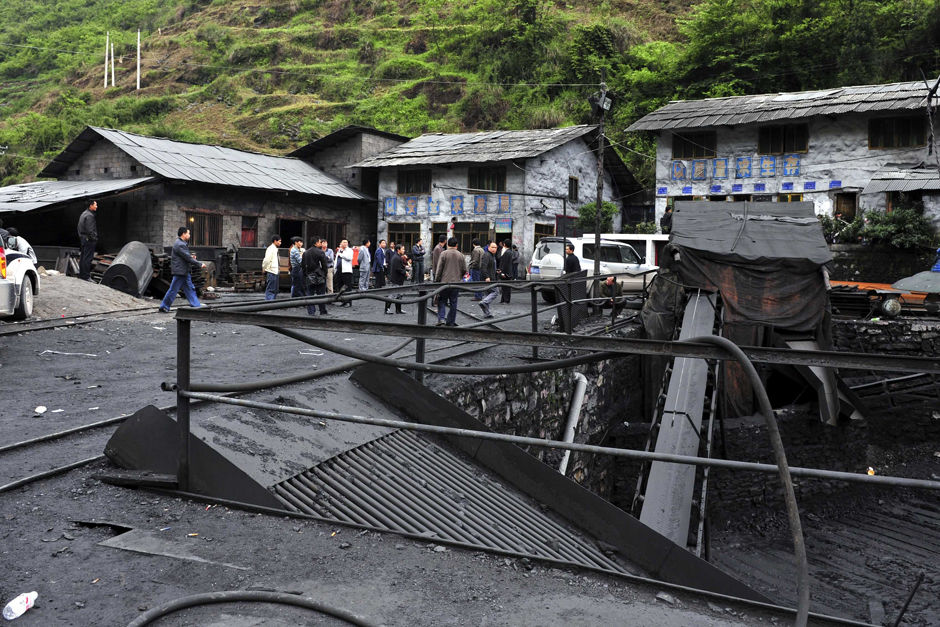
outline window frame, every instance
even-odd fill
[[[807,153],[809,144],[809,124],[795,123],[791,124],[769,125],[758,127],[757,155],[780,155],[800,153]],[[770,146],[765,146],[765,134],[779,133],[779,137],[769,139]],[[779,146],[773,146],[774,140],[779,141]],[[801,148],[797,145],[801,139],[803,144]],[[792,142],[788,147],[788,141]],[[801,131],[803,136],[798,135]]]
[[[388,235],[387,240],[404,246],[406,254],[410,255],[412,247],[421,237],[421,223],[415,222],[389,222],[387,231]]]
[[[579,181],[578,177],[569,176],[568,185],[568,201],[570,202],[577,203],[579,200]]]
[[[185,221],[186,225],[190,230],[190,238],[189,245],[194,247],[198,246],[207,247],[221,247],[223,235],[223,217],[221,213],[201,212],[185,212]]]
[[[399,168],[397,171],[397,185],[396,189],[398,195],[408,195],[431,194],[432,173],[432,169],[403,169]]]
[[[494,192],[506,192],[506,165],[496,165],[494,166],[472,166],[468,167],[467,181],[468,181],[467,188],[470,190],[476,190]]]
[[[922,148],[927,145],[927,135],[926,124],[922,117],[914,115],[898,116],[877,117],[868,119],[868,150],[890,150]],[[907,134],[910,142],[917,141],[921,143],[915,143],[884,145],[883,139],[884,135],[884,128],[879,128],[880,133],[877,138],[878,142],[873,141],[875,136],[873,127],[878,126],[883,127],[891,124],[892,141],[899,140],[897,124],[902,121],[908,124]],[[914,129],[916,124],[918,128]]]
[[[700,159],[715,158],[717,155],[717,131],[698,131],[700,132],[672,133],[672,159]]]

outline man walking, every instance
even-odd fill
[[[437,265],[436,279],[442,283],[459,284],[467,272],[467,265],[466,258],[457,248],[457,239],[452,237],[447,242],[447,249],[440,254]],[[456,319],[459,291],[458,287],[451,287],[441,291],[438,303],[438,326],[446,324],[451,327],[457,326]],[[448,308],[445,319],[445,304]]]
[[[470,276],[470,281],[478,283],[481,279],[481,262],[484,252],[479,239],[472,239],[472,248],[468,267]],[[481,300],[483,297],[483,292],[474,292],[474,300]]]
[[[426,251],[423,243],[423,239],[419,238],[412,248],[412,283],[424,283],[424,262]]]
[[[279,290],[279,270],[278,249],[281,244],[281,236],[276,234],[272,238],[272,242],[266,250],[265,256],[262,262],[262,269],[265,273],[266,284],[265,291],[265,300],[275,300]]]
[[[497,279],[497,272],[495,256],[497,246],[495,242],[489,242],[487,249],[481,257],[481,267],[480,272],[482,281],[489,283],[494,283]],[[483,312],[485,318],[494,318],[490,309],[490,305],[499,293],[499,289],[495,284],[483,291],[483,297],[479,305]]]
[[[171,256],[171,268],[172,278],[170,286],[163,299],[159,308],[160,313],[169,313],[170,308],[181,288],[191,307],[201,307],[191,276],[191,268],[206,268],[205,264],[198,261],[189,253],[188,242],[191,236],[190,231],[187,227],[179,227],[178,232],[178,238],[172,247]]]
[[[400,244],[391,256],[389,262],[389,274],[388,278],[390,283],[397,286],[403,286],[407,277],[406,264],[407,259],[404,254],[404,247]],[[397,302],[395,304],[397,314],[401,314],[406,313],[402,310],[401,303]],[[385,314],[390,314],[391,302],[385,302]],[[400,292],[395,298],[401,299]]]
[[[511,248],[511,243],[508,239],[503,242],[501,255],[498,262],[498,273],[500,281],[509,281],[512,279],[514,263]],[[502,292],[501,303],[509,304],[511,296],[511,289],[508,285],[504,285],[501,289]]]
[[[374,287],[377,289],[384,287],[386,277],[385,272],[386,258],[387,254],[386,247],[386,240],[382,239],[378,243],[372,265],[372,271],[374,278]]]
[[[295,236],[291,238],[291,245],[289,254],[291,285],[291,298],[300,297],[307,296],[306,283],[302,267],[303,242],[300,237]]]
[[[371,271],[371,256],[369,250],[371,242],[369,238],[364,238],[358,254],[359,270],[359,291],[367,291],[369,287],[369,279]]]
[[[97,203],[93,200],[79,218],[77,229],[81,245],[81,249],[79,267],[79,278],[83,280],[90,281],[90,273],[96,244],[98,237],[96,215],[97,207]]]
[[[302,260],[303,271],[309,287],[308,293],[319,296],[325,294],[326,290],[329,265],[326,255],[322,247],[323,243],[322,238],[317,238],[314,246],[303,253]],[[307,305],[307,315],[315,315],[317,306],[313,305]],[[319,305],[319,313],[324,316],[328,313],[325,305],[322,301]]]

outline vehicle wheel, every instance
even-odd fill
[[[33,299],[32,280],[27,274],[23,279],[21,286],[20,299],[14,313],[14,318],[20,320],[25,319],[32,315],[33,307]]]
[[[551,304],[556,304],[556,296],[555,292],[553,288],[544,288],[540,290],[542,298],[546,303]]]

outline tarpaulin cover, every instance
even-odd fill
[[[691,201],[676,203],[670,243],[680,254],[676,268],[683,284],[690,287],[720,292],[724,306],[725,323],[765,325],[795,331],[813,331],[822,321],[827,301],[822,267],[832,259],[811,203],[772,203]]]

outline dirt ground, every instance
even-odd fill
[[[137,298],[102,285],[59,274],[45,274],[40,277],[40,293],[35,299],[32,319],[58,318],[107,312],[125,309],[134,309],[151,306],[156,308],[160,303],[154,298]]]

